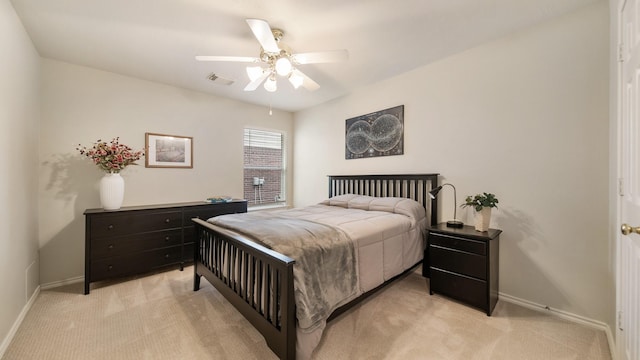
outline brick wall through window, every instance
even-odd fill
[[[284,186],[284,143],[283,134],[276,132],[252,129],[245,129],[244,150],[244,196],[249,205],[262,205],[279,203],[285,201]]]

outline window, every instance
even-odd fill
[[[282,132],[244,128],[244,196],[250,206],[263,205],[284,204],[286,199],[285,192],[285,174],[284,135]]]

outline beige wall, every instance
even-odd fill
[[[292,128],[292,114],[276,111],[270,117],[267,108],[242,103],[213,96],[51,60],[43,60],[42,77],[42,130],[40,154],[40,253],[41,283],[47,285],[82,278],[84,269],[84,209],[100,207],[97,184],[102,174],[89,160],[81,158],[75,149],[78,144],[89,145],[98,139],[108,140],[119,135],[121,142],[138,149],[144,148],[145,132],[149,132],[193,137],[194,169],[167,169],[145,168],[143,159],[138,166],[130,166],[122,172],[125,182],[124,206],[192,201],[199,201],[213,195],[230,195],[239,198],[243,197],[243,127],[248,125],[285,131],[291,140]],[[292,182],[290,177],[288,182],[290,192]],[[292,148],[289,141],[289,159]]]
[[[485,191],[495,193],[500,200],[500,209],[493,214],[492,226],[503,230],[500,249],[500,291],[512,297],[609,324],[613,330],[613,285],[608,243],[608,65],[609,39],[607,2],[599,2],[581,10],[358,91],[342,98],[295,114],[295,206],[319,202],[326,197],[326,174],[440,172],[443,182],[451,182],[458,188],[458,204],[466,196]],[[345,119],[401,104],[405,106],[405,155],[355,160],[344,160]],[[442,221],[450,219],[453,211],[451,190],[445,190],[442,194]],[[472,212],[458,209],[459,218],[472,225]]]
[[[0,293],[0,357],[8,345],[8,336],[16,330],[15,326],[29,300],[36,290],[39,283],[38,274],[38,232],[37,228],[38,214],[37,189],[38,162],[39,72],[39,57],[28,36],[9,1],[0,1],[0,66],[0,151],[3,155],[3,164],[0,177],[0,282],[2,286]]]

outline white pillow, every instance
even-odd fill
[[[352,194],[344,194],[322,201],[320,204],[324,205],[337,206],[345,208],[395,213],[407,216],[419,222],[426,217],[425,209],[418,202],[408,198],[388,197],[375,197]]]
[[[349,207],[348,206],[348,202],[353,199],[360,196],[361,195],[351,194],[342,194],[344,195],[339,195],[323,201],[320,204],[324,205],[337,206],[345,208]]]
[[[374,199],[377,199],[375,197],[367,196],[359,196],[352,199],[348,202],[348,208],[352,209],[369,210],[370,210],[370,205]]]

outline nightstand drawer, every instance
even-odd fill
[[[487,266],[486,257],[461,251],[444,248],[431,244],[429,249],[430,253],[430,267],[449,271],[465,275],[484,280],[486,280]]]
[[[181,245],[182,241],[182,229],[171,229],[173,230],[158,231],[119,237],[108,237],[98,238],[92,243],[91,254],[92,259],[98,259],[123,255],[153,249]]]
[[[176,264],[181,262],[182,246],[175,246],[167,248],[115,257],[97,260],[91,263],[91,267],[92,281],[97,281],[114,277],[138,273],[144,270],[148,270],[172,264]]]
[[[173,211],[159,210],[157,211],[135,212],[120,213],[112,215],[99,216],[91,218],[91,238],[118,236],[152,231],[169,229],[182,227],[182,211]]]
[[[429,242],[430,244],[472,253],[480,255],[486,255],[486,246],[485,242],[462,238],[458,237],[435,233],[430,233],[429,238]]]
[[[432,291],[446,295],[459,300],[476,307],[486,309],[488,305],[487,282],[462,276],[452,273],[431,268],[430,275],[430,286]]]

